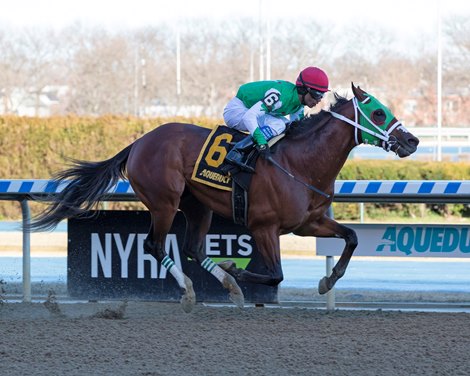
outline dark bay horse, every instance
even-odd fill
[[[326,213],[332,201],[335,180],[352,149],[360,143],[370,143],[396,153],[400,157],[406,157],[415,152],[419,141],[391,113],[389,109],[372,96],[352,84],[353,98],[348,100],[335,94],[337,102],[329,109],[292,125],[286,137],[273,148],[272,159],[300,180],[326,193],[329,197],[315,193],[288,177],[269,160],[259,159],[249,192],[248,226],[267,267],[267,274],[258,274],[238,268],[231,262],[216,264],[205,255],[204,240],[209,228],[213,211],[227,218],[232,218],[232,202],[230,193],[191,180],[191,175],[200,151],[210,131],[191,124],[173,123],[163,125],[149,132],[108,160],[97,162],[78,161],[70,168],[58,174],[55,178],[58,183],[68,181],[66,188],[55,198],[50,206],[31,223],[31,230],[42,230],[54,228],[61,220],[82,214],[99,201],[106,199],[106,192],[121,178],[127,178],[138,197],[151,213],[152,225],[144,245],[145,251],[154,255],[160,263],[168,269],[182,289],[182,303],[184,311],[190,311],[195,303],[195,297],[191,281],[165,253],[165,240],[178,209],[184,212],[187,222],[183,252],[216,277],[229,292],[232,300],[239,306],[243,306],[243,295],[236,280],[277,286],[283,279],[280,257],[280,235],[290,233],[302,236],[337,237],[345,240],[345,247],[331,275],[320,279],[318,292],[326,294],[344,274],[357,243],[357,237],[354,231],[328,217]]]

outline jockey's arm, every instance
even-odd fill
[[[267,144],[267,140],[259,128],[259,119],[266,114],[265,110],[262,107],[262,101],[259,101],[252,106],[245,114],[242,119],[245,126],[248,130],[257,144],[260,145]]]
[[[289,115],[289,121],[291,122],[295,121],[300,120],[304,117],[304,107],[301,107],[298,111]]]

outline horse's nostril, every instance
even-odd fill
[[[419,140],[418,139],[413,137],[413,138],[408,139],[408,143],[410,146],[417,147],[419,143]]]

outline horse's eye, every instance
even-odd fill
[[[375,124],[380,125],[384,124],[385,120],[386,120],[386,116],[385,112],[381,109],[377,109],[379,110],[375,110],[372,114],[372,120],[373,120]]]

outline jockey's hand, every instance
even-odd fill
[[[260,155],[263,159],[268,159],[270,156],[271,152],[268,144],[262,144],[260,145],[256,145],[256,147]]]

